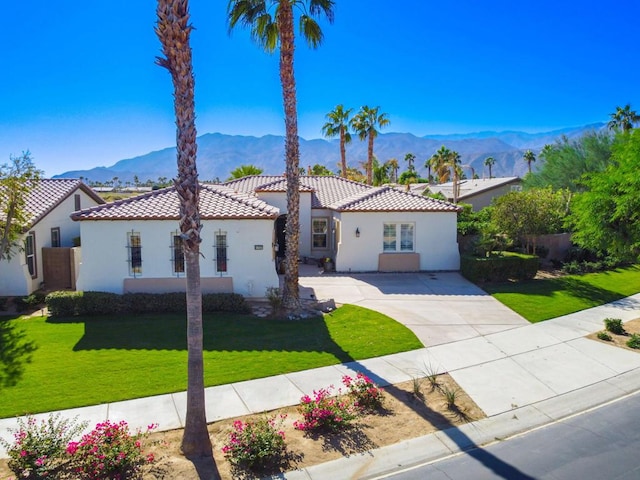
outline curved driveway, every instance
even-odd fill
[[[301,298],[332,299],[338,304],[353,304],[381,312],[410,328],[426,347],[472,338],[502,331],[529,324],[525,319],[455,272],[331,274],[321,274],[316,267],[301,264],[299,284]]]

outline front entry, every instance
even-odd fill
[[[284,260],[286,249],[286,235],[285,235],[287,215],[283,214],[276,219],[274,229],[275,227],[276,251],[276,270],[280,273],[282,264]]]

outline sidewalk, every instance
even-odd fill
[[[512,326],[507,330],[388,356],[261,379],[207,388],[206,393],[208,422],[297,404],[302,395],[330,384],[339,384],[343,374],[363,371],[382,386],[410,380],[427,366],[449,373],[487,415],[485,419],[358,455],[352,456],[283,475],[288,479],[367,478],[443,457],[538,427],[640,390],[640,354],[586,339],[586,335],[603,329],[603,319],[609,317],[626,321],[640,317],[640,293],[616,302],[532,325]],[[186,392],[177,393],[62,411],[65,417],[77,416],[93,424],[108,418],[114,421],[125,420],[134,428],[158,422],[162,431],[183,427],[186,407]],[[15,419],[0,419],[0,436],[9,440],[8,429],[17,426]]]

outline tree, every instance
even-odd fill
[[[316,164],[312,167],[309,167],[308,172],[309,175],[324,176],[332,176],[335,174],[329,170],[326,166],[318,164]]]
[[[582,247],[603,254],[612,255],[622,260],[638,261],[640,257],[640,180],[638,173],[640,166],[640,130],[634,129],[628,134],[621,135],[613,147],[611,162],[604,171],[591,173],[582,180],[586,190],[576,195],[571,205],[570,224],[573,232],[572,241]]]
[[[569,140],[565,135],[553,144],[545,145],[539,156],[544,161],[536,172],[526,176],[523,183],[526,188],[551,186],[554,190],[567,189],[573,192],[583,191],[586,187],[579,181],[584,174],[603,171],[610,162],[614,137],[606,132],[600,132],[592,131],[575,140]]]
[[[407,153],[405,156],[404,160],[408,163],[408,168],[407,166],[408,171],[413,172],[415,172],[415,168],[413,164],[415,161],[416,157],[415,155],[411,153]]]
[[[440,149],[427,161],[429,165],[433,170],[438,181],[438,183],[443,183],[448,182],[451,174],[448,164],[451,151],[443,145],[442,145]],[[431,174],[429,171],[429,177]]]
[[[495,159],[492,157],[487,157],[484,162],[484,165],[488,167],[489,169],[489,179],[493,178],[492,177],[492,168],[495,163]]]
[[[230,30],[239,24],[250,28],[252,38],[269,53],[273,53],[279,46],[280,53],[279,66],[285,117],[285,146],[287,190],[287,219],[285,228],[286,248],[284,264],[285,274],[283,289],[283,307],[290,311],[298,311],[300,307],[298,280],[299,276],[298,264],[299,258],[299,231],[300,227],[299,214],[299,140],[298,135],[296,85],[294,73],[294,5],[302,12],[299,19],[300,32],[311,48],[318,48],[323,38],[321,28],[314,18],[320,17],[324,14],[329,22],[333,21],[334,0],[270,0],[267,5],[267,0],[230,0],[228,6],[228,22]],[[273,15],[269,12],[269,8],[275,8]]]
[[[19,157],[10,156],[10,163],[0,166],[0,220],[0,260],[8,260],[12,258],[16,249],[21,250],[20,240],[23,230],[29,221],[28,214],[25,210],[26,199],[35,182],[40,180],[42,172],[35,167],[31,157],[30,152],[26,151]]]
[[[390,158],[386,163],[388,166],[390,170],[391,175],[391,179],[390,179],[392,183],[397,183],[398,181],[398,170],[399,166],[398,162],[396,158]]]
[[[380,164],[374,155],[373,166],[373,186],[380,186],[386,183],[390,182],[389,174],[390,170],[388,163]]]
[[[640,116],[635,111],[631,110],[630,104],[628,102],[623,109],[619,106],[616,106],[616,111],[609,115],[611,119],[608,124],[608,128],[611,130],[615,130],[622,129],[623,132],[629,132],[634,126],[634,124],[640,122]]]
[[[524,161],[527,163],[528,167],[528,173],[531,174],[531,164],[536,161],[536,158],[534,153],[530,150],[526,150],[526,151],[523,156]]]
[[[167,69],[171,76],[174,90],[174,107],[177,131],[177,163],[178,175],[174,183],[180,203],[180,228],[186,267],[187,338],[188,358],[187,408],[181,449],[186,457],[212,457],[212,447],[207,428],[205,406],[203,349],[202,301],[199,258],[200,254],[201,228],[199,209],[199,187],[196,160],[197,145],[196,140],[194,86],[191,49],[189,39],[192,28],[189,22],[188,0],[158,0],[156,33],[162,45],[163,58],[157,58],[157,64]]]
[[[346,150],[345,145],[351,142],[351,136],[349,128],[350,115],[353,109],[344,109],[344,105],[340,104],[333,110],[326,115],[327,122],[323,125],[322,130],[325,137],[331,138],[339,135],[341,160],[341,176],[346,178],[347,176]]]
[[[261,175],[263,172],[263,170],[256,166],[252,165],[242,165],[230,171],[231,175],[228,180],[238,179],[243,177],[255,175]]]
[[[367,181],[368,186],[372,184],[374,145],[374,141],[378,134],[376,127],[381,129],[389,125],[390,121],[386,113],[379,113],[380,107],[371,108],[367,106],[362,106],[358,112],[351,120],[351,126],[359,137],[361,141],[368,140],[368,149],[366,169]]]

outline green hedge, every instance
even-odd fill
[[[509,280],[528,280],[534,278],[538,270],[540,263],[539,257],[532,255],[528,255],[511,252],[501,252],[497,255],[492,255],[488,257],[464,256],[461,257],[461,272],[464,277],[475,283],[496,282],[501,282]]]
[[[168,313],[186,311],[186,300],[185,293],[178,292],[159,294],[137,293],[129,293],[122,295],[111,293],[90,291],[84,292],[56,291],[47,295],[46,302],[50,315],[54,317],[86,316],[107,315],[126,313]],[[242,295],[231,293],[203,294],[203,312],[208,313],[218,311],[245,313],[251,312],[251,308]]]

